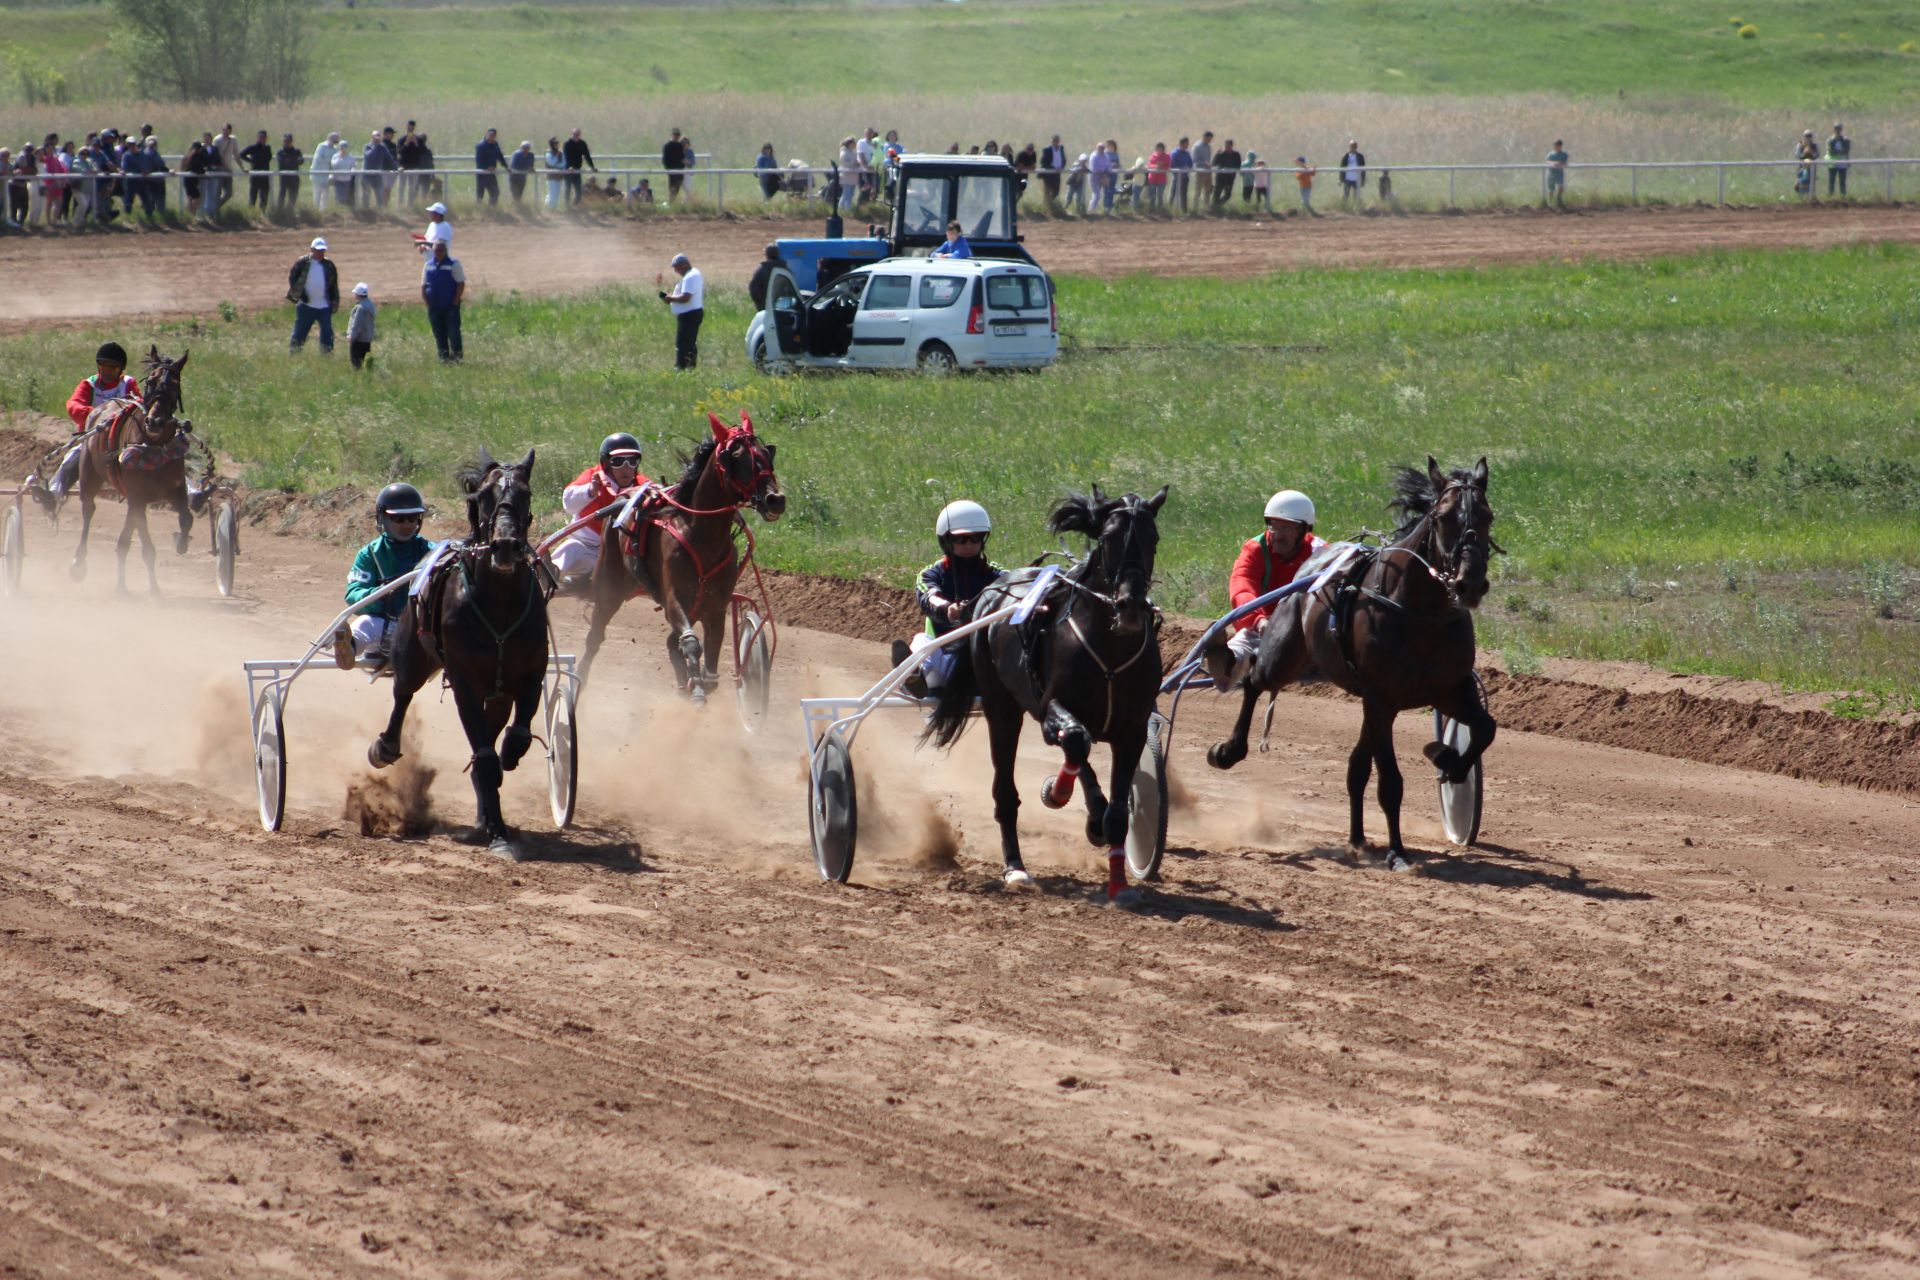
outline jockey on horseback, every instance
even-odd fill
[[[75,426],[76,437],[85,432],[89,416],[97,406],[116,400],[141,401],[141,390],[136,380],[125,373],[127,354],[119,343],[108,341],[96,350],[96,374],[81,381],[68,401],[67,411]],[[51,514],[78,477],[83,441],[77,438],[64,456],[49,485],[33,480],[28,487],[33,497]]]
[[[936,519],[936,537],[944,555],[921,571],[917,585],[917,601],[925,619],[924,630],[910,641],[894,641],[891,654],[895,667],[963,623],[975,598],[1005,571],[985,557],[985,544],[992,528],[988,513],[979,503],[961,499],[945,506]],[[950,651],[941,647],[929,655],[922,667],[905,681],[903,687],[914,697],[924,697],[945,683],[954,662]]]
[[[1312,553],[1325,544],[1312,533],[1316,512],[1310,499],[1302,492],[1290,489],[1275,493],[1265,506],[1265,533],[1244,543],[1231,573],[1229,587],[1231,607],[1236,608],[1289,583]],[[1208,670],[1219,692],[1227,692],[1245,676],[1257,651],[1262,634],[1273,611],[1272,604],[1238,619],[1228,643],[1211,647],[1206,656]]]
[[[621,432],[606,436],[600,447],[598,464],[586,469],[562,491],[562,505],[571,522],[609,507],[635,487],[652,483],[639,469],[643,448],[632,434]],[[577,529],[553,547],[549,558],[565,592],[577,588],[592,575],[602,543],[603,531],[590,524]]]
[[[433,544],[420,533],[426,507],[421,493],[411,484],[396,483],[386,486],[376,498],[375,519],[380,534],[358,551],[347,579],[345,601],[352,605],[381,587],[411,572],[431,552]],[[393,627],[406,602],[407,593],[397,591],[376,602],[368,612],[359,612],[337,629],[333,639],[335,664],[344,670],[352,670],[360,658],[376,669],[385,665],[390,654]]]

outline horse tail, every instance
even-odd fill
[[[955,647],[953,667],[946,681],[938,691],[938,701],[920,737],[921,744],[931,741],[941,748],[950,747],[964,731],[969,721],[978,692],[978,685],[973,656],[973,643],[971,639]]]

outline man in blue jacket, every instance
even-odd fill
[[[464,270],[458,260],[451,258],[446,241],[434,241],[432,258],[426,263],[422,280],[421,291],[441,362],[460,362],[463,358],[460,309],[466,286]]]
[[[498,179],[495,169],[506,167],[506,158],[497,138],[497,129],[489,128],[475,150],[475,168],[482,171],[476,175],[476,201],[484,200],[497,208],[499,197]]]

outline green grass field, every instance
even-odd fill
[[[1042,4],[974,0],[962,5],[784,4],[596,7],[524,4],[404,8],[319,8],[312,15],[318,90],[390,104],[552,90],[671,103],[689,93],[834,95],[852,89],[920,94],[1101,93],[1128,87],[1242,96],[1290,92],[1381,92],[1412,95],[1546,92],[1576,96],[1706,97],[1742,106],[1853,110],[1914,104],[1920,58],[1900,46],[1920,40],[1920,13],[1908,2],[1865,0],[1838,9],[1789,0],[1709,6],[1685,0],[1593,0],[1577,5],[1518,0],[1357,0],[1353,3],[1111,0]],[[117,53],[105,8],[7,6],[5,39],[62,68]],[[1733,15],[1757,28],[1750,40],[1737,36]],[[96,90],[102,77],[88,73],[74,87]]]
[[[418,307],[388,309],[372,376],[355,377],[343,357],[288,359],[280,312],[115,334],[130,346],[191,347],[191,414],[252,484],[307,489],[409,476],[446,500],[452,463],[481,441],[499,453],[539,445],[546,504],[615,423],[644,437],[654,473],[701,428],[703,412],[750,410],[779,449],[792,514],[761,540],[767,563],[793,569],[900,577],[930,555],[928,525],[941,502],[963,494],[987,500],[999,523],[995,553],[1009,563],[1046,549],[1040,528],[1048,503],[1069,486],[1171,487],[1157,597],[1172,609],[1205,614],[1222,606],[1225,570],[1271,489],[1295,485],[1315,496],[1327,536],[1383,526],[1388,469],[1433,455],[1456,466],[1489,456],[1503,557],[1484,616],[1487,640],[1523,667],[1540,653],[1625,658],[1866,695],[1865,706],[1909,706],[1920,693],[1913,512],[1920,503],[1920,366],[1915,363],[1920,252],[1894,246],[1761,255],[1714,254],[1633,265],[1552,265],[1473,271],[1314,271],[1247,280],[1062,280],[1063,361],[1036,377],[759,376],[740,350],[748,303],[738,290],[714,288],[697,376],[672,373],[669,324],[649,292],[548,300],[481,298],[467,313],[468,364],[439,368]],[[101,335],[88,331],[0,337],[0,407],[58,412]]]

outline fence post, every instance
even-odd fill
[[[1448,174],[1449,193],[1448,198],[1448,207],[1451,208],[1457,207],[1455,196],[1455,185],[1456,171],[1449,167]]]
[[[1723,164],[1718,167],[1719,171],[1719,204],[1723,209],[1726,205],[1726,166]]]
[[[1886,176],[1887,201],[1893,203],[1893,186],[1894,164],[1889,161],[1883,165]]]
[[[716,172],[714,176],[716,180],[715,187],[715,202],[717,211],[724,211],[724,188],[726,177],[725,172]]]
[[[1637,205],[1637,192],[1638,164],[1629,165],[1630,171],[1630,203]]]

